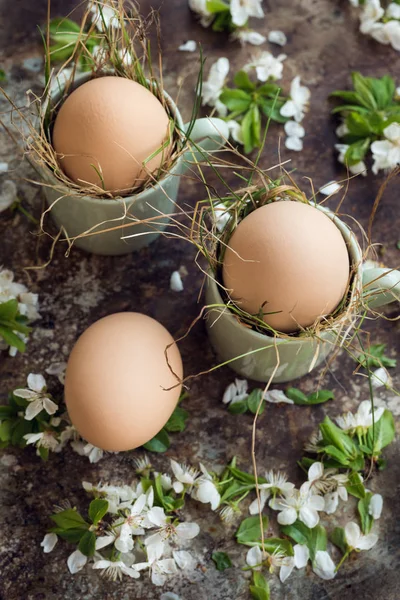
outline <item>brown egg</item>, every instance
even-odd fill
[[[101,319],[93,324],[80,336],[71,353],[67,366],[65,382],[65,400],[71,421],[83,438],[92,444],[108,451],[121,451],[135,448],[147,442],[162,429],[176,407],[181,391],[181,384],[168,391],[165,390],[179,383],[168,366],[164,352],[168,344],[173,344],[168,351],[168,359],[174,372],[181,380],[183,372],[180,353],[169,332],[157,321],[143,314],[131,312],[113,314]]]
[[[58,112],[54,126],[52,137],[53,146],[59,156],[61,166],[65,173],[75,182],[83,186],[95,184],[116,194],[121,190],[128,190],[141,183],[147,178],[148,174],[159,168],[168,153],[168,148],[161,151],[143,166],[143,162],[159,149],[168,137],[169,118],[160,101],[145,87],[131,80],[122,77],[108,76],[91,80],[80,86],[68,96]],[[99,173],[102,173],[103,185]]]
[[[349,278],[349,258],[347,248],[341,233],[329,217],[320,210],[310,205],[293,201],[278,201],[256,209],[240,222],[229,241],[223,261],[223,281],[233,300],[245,311],[252,314],[264,313],[264,321],[278,331],[293,332],[302,327],[310,326],[318,319],[333,312],[344,296]]]

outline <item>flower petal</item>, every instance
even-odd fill
[[[311,482],[315,481],[319,479],[323,476],[324,471],[324,467],[322,463],[317,461],[311,465],[308,471],[308,481]]]
[[[371,534],[361,536],[359,540],[357,548],[360,550],[368,550],[372,548],[376,543],[378,540],[378,536],[373,533],[369,533]]]
[[[305,525],[311,529],[317,525],[319,521],[319,516],[317,511],[313,509],[303,505],[299,512],[299,518]],[[321,498],[321,499],[323,503],[323,498]]]
[[[279,513],[277,519],[279,524],[282,525],[290,525],[294,523],[296,521],[297,517],[297,511],[293,508],[286,508],[281,512]]]
[[[281,582],[284,583],[287,578],[289,577],[292,572],[295,565],[294,558],[292,557],[286,557],[285,560],[280,569],[279,576]]]
[[[25,414],[24,418],[29,421],[33,419],[41,412],[43,408],[43,404],[41,399],[38,399],[33,401],[26,407]]]
[[[328,580],[332,579],[336,576],[335,565],[332,560],[328,552],[320,550],[316,552],[315,559],[313,565],[313,570],[316,575],[324,580]]]
[[[361,535],[360,528],[357,523],[353,522],[348,522],[344,529],[345,533],[345,537],[348,545],[352,548],[357,548]]]
[[[49,533],[44,536],[44,537],[40,545],[44,548],[43,549],[44,553],[48,553],[52,551],[54,548],[58,540],[58,536],[54,533]]]
[[[273,30],[269,32],[268,37],[268,41],[271,43],[277,44],[281,46],[285,46],[287,42],[287,38],[284,32],[277,30]]]
[[[46,397],[44,398],[43,399],[43,407],[46,412],[50,415],[54,414],[58,409],[58,405],[50,399]]]
[[[184,522],[179,524],[176,528],[176,532],[178,537],[183,540],[187,540],[192,539],[198,535],[200,531],[200,526],[196,523]]]
[[[68,557],[67,561],[67,565],[69,570],[71,574],[75,574],[81,570],[85,566],[87,562],[87,557],[78,550],[76,550]]]
[[[27,380],[28,388],[38,393],[42,392],[46,386],[46,382],[44,378],[41,374],[36,374],[30,373],[28,376]]]
[[[252,567],[260,567],[262,560],[262,554],[261,549],[257,546],[253,546],[247,553],[246,558],[246,564]]]
[[[374,519],[379,519],[381,515],[383,504],[383,499],[381,494],[375,494],[371,497],[369,505],[369,513],[373,518]]]
[[[306,566],[310,556],[309,550],[307,546],[303,544],[297,544],[293,546],[294,554],[294,564],[298,569],[302,568]]]

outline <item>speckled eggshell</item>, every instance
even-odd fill
[[[178,381],[169,368],[164,354],[167,346],[173,344],[168,351],[168,359],[174,372],[181,380],[183,373],[180,353],[171,335],[158,321],[139,313],[128,312],[114,314],[101,319],[93,324],[80,336],[70,355],[66,371],[65,386],[65,400],[71,421],[83,438],[94,445],[108,451],[121,451],[136,448],[147,442],[162,429],[176,407],[181,391],[181,384],[170,390],[165,389],[176,385]]]
[[[320,210],[310,205],[294,201],[277,201],[256,209],[241,221],[229,240],[223,262],[223,282],[235,302],[244,310],[257,315],[262,308],[264,321],[278,331],[289,333],[314,324],[319,319],[333,312],[341,301],[347,288],[350,267],[348,251],[342,235],[331,219]]]
[[[101,172],[105,190],[115,194],[129,190],[143,182],[154,170],[158,169],[168,154],[169,149],[163,149],[143,167],[142,163],[161,147],[168,135],[169,119],[166,111],[156,96],[143,86],[129,79],[113,76],[107,76],[91,80],[81,85],[68,96],[58,112],[52,134],[52,142],[63,170],[72,180],[84,187],[90,183],[104,187],[98,172]]]

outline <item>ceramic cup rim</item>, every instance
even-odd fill
[[[334,223],[341,233],[348,249],[351,265],[355,269],[353,281],[350,288],[351,296],[355,293],[362,293],[362,288],[361,270],[362,268],[362,252],[358,241],[354,233],[346,223],[345,223],[334,213],[329,208],[319,205],[315,202],[311,202],[310,204],[325,213]],[[246,327],[237,320],[228,308],[221,316],[226,318],[230,321],[230,325],[242,335],[246,335],[260,341],[264,341],[268,335]],[[305,335],[302,337],[298,336],[292,338],[277,334],[272,337],[278,343],[304,343],[308,342],[312,336]],[[212,276],[208,276],[207,285],[211,292],[217,299],[219,304],[223,305],[227,308],[226,304],[223,300],[219,290],[219,286]],[[322,332],[321,337],[332,334],[332,330],[327,330]],[[212,311],[208,311],[210,315]]]
[[[184,156],[181,154],[176,160],[171,170],[156,182],[153,186],[138,193],[128,196],[112,198],[104,198],[78,194],[74,190],[58,180],[54,175],[52,171],[47,165],[39,164],[33,159],[30,160],[34,168],[44,172],[44,177],[51,180],[52,182],[56,182],[58,189],[61,193],[65,190],[65,195],[72,196],[75,201],[97,203],[101,203],[101,205],[111,205],[115,206],[116,203],[127,203],[131,206],[156,190],[164,185],[168,179],[174,176],[180,176],[179,172],[179,168]],[[178,107],[167,92],[163,89],[163,95],[167,102],[168,106],[178,125],[183,132],[185,128],[182,117]],[[81,85],[92,78],[90,73],[81,73],[76,76],[72,85],[74,91]],[[59,87],[62,88],[49,93],[52,99],[58,101],[61,97],[65,88],[65,84]]]

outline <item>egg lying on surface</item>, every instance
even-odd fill
[[[166,111],[156,96],[143,86],[129,79],[113,76],[107,76],[91,80],[81,85],[68,96],[58,112],[54,125],[52,136],[52,142],[63,170],[74,182],[83,186],[94,184],[115,194],[122,190],[126,191],[140,184],[165,161],[170,148],[165,148],[146,161],[163,146],[169,135],[169,119]]]
[[[263,320],[277,331],[289,333],[312,325],[319,319],[333,312],[344,296],[349,279],[350,264],[346,244],[339,230],[330,218],[320,210],[308,204],[292,201],[278,201],[263,206],[253,211],[239,223],[228,243],[223,261],[223,282],[231,297],[243,310],[254,315],[263,314]]]
[[[136,448],[147,442],[162,429],[176,407],[181,390],[177,377],[181,380],[183,372],[180,353],[170,333],[157,321],[141,313],[127,312],[114,314],[101,319],[89,327],[77,341],[70,355],[66,371],[65,386],[65,399],[70,419],[82,437],[93,445],[109,451],[122,451]],[[171,369],[166,361],[165,350],[171,344],[167,354]]]

